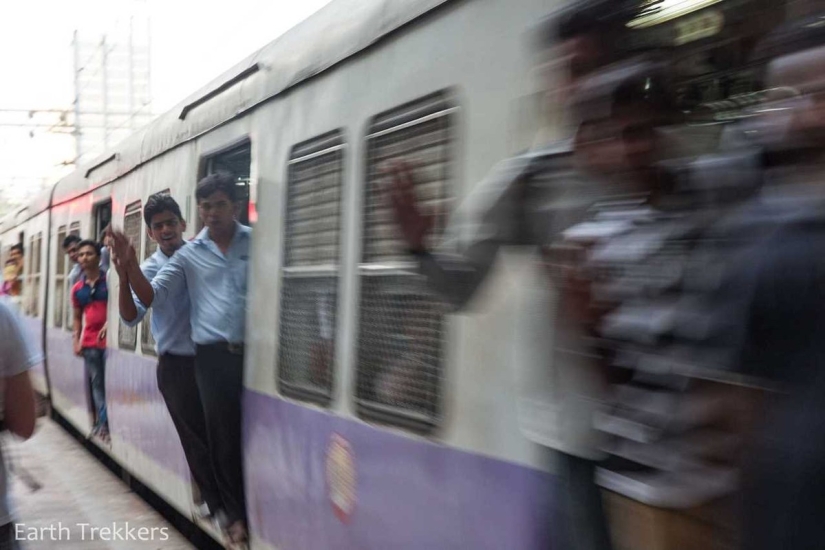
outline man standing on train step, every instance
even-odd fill
[[[109,442],[109,430],[105,392],[105,373],[108,290],[106,275],[100,268],[101,244],[90,240],[83,240],[78,245],[78,261],[83,271],[79,281],[72,287],[71,296],[74,312],[73,343],[75,355],[83,357],[87,374],[90,379],[93,403],[95,410],[95,422],[92,435],[98,436],[105,442]]]
[[[197,184],[196,195],[200,218],[205,227],[190,244],[180,249],[157,274],[151,282],[141,272],[133,249],[123,232],[112,231],[115,255],[123,261],[130,284],[139,300],[148,307],[161,307],[187,293],[190,301],[192,339],[196,345],[195,376],[204,409],[211,456],[228,522],[228,536],[233,542],[242,543],[247,539],[244,483],[242,469],[241,434],[241,401],[243,378],[247,277],[251,230],[237,221],[239,206],[236,183],[231,175],[221,173],[208,176]]]
[[[189,295],[185,292],[169,299],[164,305],[156,305],[151,320],[151,329],[158,355],[157,382],[179,436],[194,481],[203,500],[198,511],[201,516],[217,517],[224,509],[210,455],[205,416],[195,374],[195,346],[191,336]],[[187,226],[177,202],[170,195],[158,193],[150,196],[143,211],[149,237],[158,244],[158,250],[139,266],[144,276],[151,281],[179,249],[187,243],[182,238]],[[131,291],[125,264],[115,257],[113,262],[120,279],[119,296],[120,317],[126,325],[132,327],[140,323],[148,310]],[[202,508],[208,506],[208,512]]]

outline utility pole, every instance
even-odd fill
[[[135,112],[135,89],[134,75],[135,67],[134,58],[133,29],[134,17],[130,16],[129,20],[128,43],[128,64],[129,68],[128,73],[128,109],[131,114]],[[134,129],[133,119],[130,119],[129,129]]]
[[[103,134],[103,142],[104,148],[108,148],[109,144],[109,115],[108,111],[109,103],[108,61],[108,53],[106,43],[106,35],[104,35],[101,40],[102,70],[102,100],[103,122],[104,131]]]
[[[80,71],[82,70],[80,58],[80,45],[78,39],[78,32],[76,29],[73,34],[73,40],[72,44],[74,57],[74,99],[73,103],[75,124],[74,128],[75,144],[75,158],[79,158],[82,151],[82,130],[79,123],[80,119]]]
[[[148,30],[148,17],[136,12],[129,17],[126,28],[122,27],[86,42],[77,31],[74,40],[75,74],[75,100],[74,123],[77,131],[76,148],[76,157],[82,160],[122,141],[136,129],[150,122],[154,115],[149,111],[151,102],[149,84],[150,56]]]

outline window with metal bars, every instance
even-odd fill
[[[128,238],[133,247],[138,251],[141,250],[141,239],[143,232],[143,223],[141,213],[141,202],[137,201],[126,206],[124,217],[124,233]],[[136,349],[137,337],[137,326],[129,327],[119,318],[118,344],[121,349],[134,351]]]
[[[333,382],[337,309],[337,297],[340,263],[341,207],[343,172],[343,137],[341,131],[334,131],[314,139],[294,146],[291,153],[288,168],[285,235],[280,317],[279,359],[278,378],[280,391],[285,395],[322,404],[330,403]]]
[[[32,279],[33,281],[33,265],[35,236],[33,235],[29,238],[28,247],[23,239],[20,243],[24,245],[23,272],[21,276],[22,282],[21,292],[22,296],[23,311],[25,315],[32,316],[34,311],[34,301]]]
[[[68,297],[67,296],[67,284],[66,280],[68,260],[67,256],[62,247],[63,241],[67,235],[67,226],[63,225],[58,228],[56,239],[56,266],[54,282],[54,316],[53,320],[55,328],[61,328],[63,324]]]
[[[414,168],[416,195],[423,208],[435,213],[446,212],[445,203],[451,196],[455,108],[447,93],[439,92],[375,117],[367,135],[367,167],[364,197],[362,261],[359,268],[360,284],[360,306],[357,349],[356,397],[361,417],[420,431],[428,431],[439,425],[443,361],[444,309],[439,300],[426,289],[424,281],[415,273],[415,262],[409,257],[383,190],[388,186],[384,170],[390,161],[404,161]],[[441,238],[446,220],[439,216],[429,237],[431,246]]]
[[[28,297],[26,312],[31,316],[41,318],[40,307],[40,301],[41,269],[42,232],[40,232],[30,238],[30,243],[28,253],[28,274],[24,279],[26,282],[26,294]]]
[[[65,320],[64,325],[66,331],[73,331],[73,308],[71,305],[71,288],[66,286],[66,297],[65,301],[66,305]],[[69,234],[72,235],[80,236],[81,229],[80,222],[71,222],[69,226]],[[68,275],[74,266],[67,260],[65,274],[67,286],[68,284]]]
[[[156,343],[151,330],[151,318],[153,310],[149,309],[146,313],[141,324],[141,348],[143,353],[149,355],[156,355]],[[145,260],[151,257],[156,251],[158,247],[157,242],[150,238],[147,238],[143,258]],[[170,190],[166,189],[157,193],[159,195],[170,195]]]

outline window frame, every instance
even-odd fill
[[[28,252],[24,252],[23,298],[25,302],[24,313],[29,316],[35,318],[43,318],[40,309],[40,284],[42,280],[42,260],[41,256],[42,248],[42,231],[30,235],[29,239]]]
[[[345,230],[344,225],[344,204],[346,185],[346,145],[344,128],[338,128],[291,146],[287,163],[286,183],[284,187],[284,215],[280,273],[281,295],[279,311],[279,321],[278,348],[276,354],[276,383],[279,392],[287,397],[328,408],[332,404],[338,378],[336,374],[336,351],[339,345],[338,336],[340,297],[339,286],[342,275]],[[332,345],[329,369],[329,385],[327,390],[295,383],[284,379],[284,313],[284,297],[287,279],[304,280],[332,277],[335,294],[333,302]],[[325,262],[306,265],[290,265],[290,207],[291,199],[290,194],[296,182],[293,175],[296,166],[328,155],[338,155],[336,160],[339,164],[337,208],[337,226],[338,238],[336,246],[334,263]]]
[[[453,152],[445,167],[447,174],[443,182],[443,196],[437,197],[438,201],[445,202],[455,197],[455,173],[458,163],[456,154],[459,105],[454,93],[446,88],[383,111],[370,119],[364,139],[364,176],[361,182],[361,214],[360,253],[357,274],[358,295],[357,302],[358,314],[355,332],[355,365],[352,390],[357,415],[362,419],[403,429],[427,436],[442,426],[447,362],[447,324],[446,311],[438,316],[440,334],[438,366],[438,378],[435,385],[431,414],[372,400],[361,396],[362,356],[364,325],[365,290],[364,283],[366,279],[375,277],[408,278],[413,282],[417,276],[417,262],[404,251],[393,254],[406,257],[396,260],[372,259],[368,243],[370,227],[369,216],[370,194],[374,192],[375,182],[371,174],[376,162],[382,163],[388,160],[375,161],[375,139],[440,119],[446,120],[447,147]],[[438,209],[439,215],[430,236],[431,244],[435,244],[443,235],[447,221],[445,209]]]
[[[73,322],[74,316],[73,307],[71,299],[71,288],[66,288],[69,295],[67,298],[68,307],[65,314],[66,316],[64,324],[64,329],[69,332],[73,332]],[[70,221],[68,228],[68,235],[75,235],[82,238],[81,235],[81,225],[80,221]],[[65,275],[66,279],[71,271],[71,267],[67,261],[67,270]]]
[[[56,250],[54,286],[53,294],[55,297],[54,306],[55,310],[53,316],[52,322],[55,328],[59,329],[63,328],[66,313],[65,310],[70,298],[67,294],[71,290],[66,288],[67,282],[67,267],[69,263],[65,252],[63,249],[63,241],[69,234],[68,225],[64,224],[57,228],[56,239]],[[63,295],[62,300],[57,298],[57,289],[63,286]]]
[[[141,350],[144,355],[157,357],[156,346],[156,342],[151,330],[151,318],[154,311],[150,308],[146,313],[140,325],[140,334],[139,338]],[[146,234],[144,241],[143,257],[143,261],[145,261],[154,254],[158,246],[156,242]],[[153,195],[164,195],[171,196],[171,190],[168,188],[151,194]],[[144,234],[148,231],[143,220]]]
[[[41,292],[43,280],[43,245],[43,232],[39,231],[36,235],[35,244],[36,242],[36,254],[33,260],[36,266],[33,274],[33,278],[35,282],[34,286],[33,309],[35,318],[42,319],[44,314],[44,305],[41,301]]]
[[[22,280],[22,287],[21,292],[23,300],[23,310],[24,314],[30,317],[34,316],[33,312],[34,308],[33,285],[31,284],[33,276],[33,259],[34,255],[33,251],[36,234],[30,234],[28,243],[23,242],[24,252],[24,256]]]
[[[238,220],[242,224],[250,226],[254,225],[249,219],[249,206],[255,204],[253,194],[252,163],[253,165],[252,154],[253,150],[251,138],[247,135],[207,154],[202,156],[199,163],[198,177],[198,181],[212,174],[217,172],[217,170],[212,171],[212,164],[216,159],[236,152],[245,149],[249,151],[249,175],[245,183],[246,201],[246,209]],[[203,227],[199,214],[194,215],[197,231],[199,232]],[[197,200],[195,199],[195,208],[197,211]],[[247,219],[244,223],[244,215]],[[192,196],[196,196],[195,192]]]
[[[140,323],[132,327],[128,327],[118,314],[118,340],[117,345],[120,350],[135,352],[137,351],[138,334],[140,327]],[[141,250],[144,230],[143,229],[143,220],[142,216],[143,210],[143,205],[141,199],[127,204],[124,208],[123,222],[124,234],[127,230],[127,222],[130,216],[133,217],[137,216],[138,221],[137,242],[131,241],[136,250]],[[128,341],[124,340],[124,334],[128,334],[133,331]]]

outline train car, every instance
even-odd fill
[[[404,159],[419,165],[421,198],[444,212],[457,202],[499,161],[529,146],[543,123],[545,96],[537,85],[530,31],[557,6],[554,0],[335,0],[312,17],[252,55],[121,144],[77,170],[0,226],[2,247],[21,240],[29,245],[24,306],[28,321],[43,343],[48,361],[38,388],[49,395],[54,410],[83,433],[91,429],[89,390],[81,360],[72,354],[67,279],[70,267],[60,245],[67,233],[96,238],[109,222],[125,229],[143,258],[155,251],[142,222],[142,207],[150,193],[168,191],[182,206],[191,238],[199,227],[193,187],[202,176],[222,169],[234,174],[246,198],[241,221],[254,226],[249,285],[243,433],[247,502],[253,548],[381,548],[544,548],[557,534],[554,476],[548,471],[544,449],[528,441],[519,430],[515,382],[508,349],[516,274],[500,269],[478,299],[476,316],[448,315],[413,273],[381,195],[381,169],[389,160]],[[156,384],[154,346],[147,321],[131,330],[118,322],[117,300],[110,299],[106,385],[112,443],[104,452],[186,517],[193,514],[191,482],[180,444]],[[110,272],[110,296],[116,296],[118,281]]]
[[[0,225],[0,245],[3,263],[8,259],[11,246],[22,243],[24,250],[24,262],[22,294],[16,300],[26,326],[33,339],[45,347],[43,321],[46,309],[48,275],[50,271],[48,239],[49,231],[49,211],[51,190],[47,190],[36,197],[31,203],[8,216]],[[49,384],[45,360],[34,367],[32,371],[32,382],[36,391],[46,399],[49,394]]]

